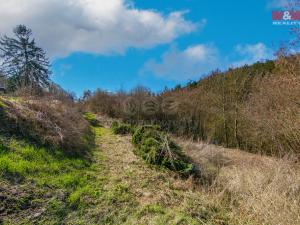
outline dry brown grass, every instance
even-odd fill
[[[0,98],[0,124],[1,122],[0,132],[10,135],[19,136],[37,144],[63,149],[67,153],[75,155],[77,154],[86,153],[92,143],[92,134],[88,123],[78,111],[75,107],[60,101],[46,98],[23,99],[19,98],[16,99]]]
[[[263,224],[286,225],[300,224],[300,166],[297,162],[297,158],[289,157],[279,159],[247,153],[239,150],[227,149],[203,143],[195,143],[188,141],[178,140],[184,150],[196,163],[202,172],[204,177],[207,181],[208,186],[208,190],[214,194],[217,201],[220,201],[232,209],[232,215],[240,224],[244,224],[246,219],[251,224]]]

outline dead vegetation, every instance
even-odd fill
[[[187,155],[193,158],[194,162],[202,172],[203,178],[207,181],[206,185],[206,189],[214,195],[217,201],[221,201],[223,205],[232,209],[233,216],[239,221],[239,224],[244,224],[245,218],[251,221],[257,221],[258,224],[272,224],[276,225],[295,224],[300,224],[300,166],[297,158],[289,157],[279,159],[243,152],[239,150],[227,149],[199,142],[199,143],[177,139]]]
[[[93,135],[90,129],[89,124],[78,111],[74,106],[67,104],[58,100],[43,98],[37,98],[31,99],[27,97],[26,100],[19,98],[0,98],[0,119],[1,123],[0,132],[7,136],[13,135],[14,136],[24,138],[33,143],[61,149],[66,153],[75,155],[87,153],[90,147],[93,143]]]
[[[127,123],[136,124],[154,124],[159,125],[165,130],[174,134],[204,141],[229,148],[238,148],[249,152],[281,157],[287,154],[299,154],[300,138],[300,106],[299,102],[300,94],[300,55],[289,55],[280,54],[275,61],[259,62],[252,65],[229,70],[225,72],[216,71],[204,78],[194,82],[190,82],[184,87],[177,87],[170,90],[166,90],[159,94],[152,93],[148,88],[138,87],[127,93],[121,92],[113,94],[99,90],[89,94],[80,105],[88,110],[120,119]]]

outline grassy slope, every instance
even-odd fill
[[[12,139],[8,140],[0,136],[0,223],[9,224],[185,224],[299,224],[300,220],[299,194],[300,186],[300,165],[289,160],[280,160],[251,154],[235,150],[224,149],[201,143],[194,143],[177,139],[177,142],[189,156],[193,158],[195,164],[201,169],[204,180],[208,185],[195,184],[192,179],[181,179],[174,173],[154,166],[150,166],[133,154],[133,148],[129,137],[114,135],[110,129],[96,127],[95,130],[97,147],[93,150],[92,162],[82,158],[70,158],[59,152],[50,152],[46,149],[33,146],[19,140]]]
[[[211,201],[209,196],[196,188],[190,180],[181,180],[174,173],[146,165],[142,160],[136,158],[133,153],[129,138],[113,135],[109,129],[103,128],[95,128],[98,147],[94,151],[93,162],[87,162],[82,159],[68,158],[59,154],[48,153],[46,149],[39,149],[15,140],[3,142],[6,144],[0,146],[0,218],[4,224],[230,224],[227,212]]]

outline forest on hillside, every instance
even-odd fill
[[[94,92],[86,91],[81,102],[82,107],[97,113],[101,113],[116,118],[120,118],[125,122],[135,124],[159,124],[163,129],[179,136],[189,137],[195,140],[201,140],[227,147],[243,149],[255,153],[261,153],[270,155],[283,156],[287,154],[300,154],[300,132],[300,55],[289,55],[279,54],[277,59],[273,61],[261,62],[229,70],[225,72],[215,71],[198,81],[192,81],[184,87],[178,86],[173,89],[164,91],[158,94],[153,93],[148,89],[142,86],[136,88],[127,93],[121,91],[117,93],[109,93],[100,89]]]
[[[49,60],[44,50],[36,45],[31,29],[22,24],[14,29],[15,38],[4,36],[0,42],[2,53],[1,57],[3,62],[0,73],[1,85],[5,84],[7,94],[18,96],[46,97],[62,101],[80,108],[84,112],[90,111],[95,113],[104,114],[114,118],[121,119],[126,123],[135,124],[151,124],[160,125],[163,130],[177,135],[186,137],[232,148],[237,148],[249,151],[253,153],[261,153],[269,155],[283,156],[289,154],[299,154],[300,138],[300,102],[300,55],[292,53],[290,49],[299,47],[300,39],[299,30],[291,30],[295,38],[279,50],[276,55],[276,59],[243,66],[222,71],[216,70],[196,81],[191,81],[185,86],[178,85],[172,89],[166,89],[158,94],[143,86],[138,86],[130,91],[121,91],[114,93],[99,89],[93,92],[85,91],[82,97],[77,100],[73,94],[64,90],[50,79],[52,73]]]

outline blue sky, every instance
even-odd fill
[[[272,10],[281,9],[288,0],[262,0],[258,1],[248,0],[241,1],[233,0],[224,1],[196,0],[136,0],[132,1],[120,0],[70,0],[62,1],[30,0],[26,1],[14,0],[8,1],[0,0],[5,18],[10,23],[0,24],[0,32],[9,32],[14,24],[23,23],[31,27],[39,44],[46,49],[52,60],[53,75],[52,79],[66,89],[75,92],[79,97],[85,89],[95,90],[99,88],[111,91],[122,89],[128,90],[137,85],[144,85],[156,91],[179,84],[183,84],[190,80],[196,80],[213,70],[219,68],[223,70],[229,67],[252,63],[259,60],[272,58],[281,41],[286,41],[290,39],[288,26],[276,26],[272,24]],[[29,8],[32,13],[28,16]]]

